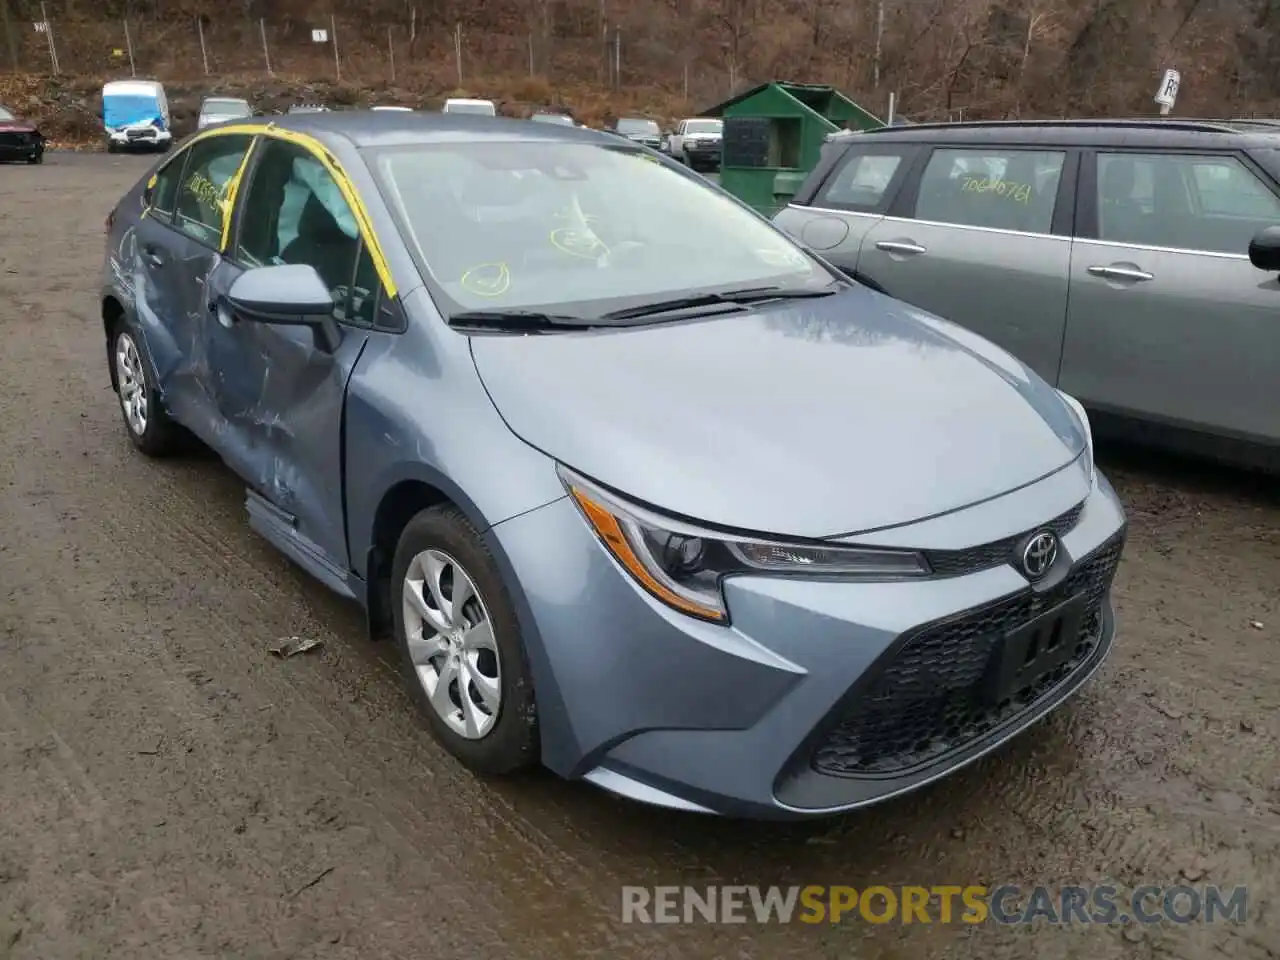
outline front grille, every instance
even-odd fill
[[[1042,525],[1016,535],[969,548],[954,550],[925,550],[925,556],[935,574],[942,576],[954,576],[971,573],[1011,562],[1018,544],[1030,533],[1042,530],[1051,530],[1060,538],[1066,535],[1076,524],[1083,509],[1083,501],[1070,510]]]
[[[813,752],[812,763],[817,772],[835,776],[852,777],[894,774],[932,763],[990,733],[1027,710],[1076,671],[1085,667],[1099,651],[1104,604],[1123,549],[1123,537],[1117,537],[1079,563],[1059,587],[1039,595],[1029,589],[1009,598],[922,629],[900,647],[866,690],[858,692]],[[1012,697],[992,706],[984,696],[993,654],[1003,637],[1059,603],[1076,596],[1085,596],[1085,612],[1071,659],[1052,670],[1034,677]]]

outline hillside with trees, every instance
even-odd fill
[[[0,0],[0,69],[29,101],[50,102],[49,87],[87,91],[107,76],[128,76],[130,53],[136,73],[203,88],[246,89],[259,100],[292,97],[301,83],[350,103],[384,92],[424,105],[456,89],[491,96],[510,104],[556,101],[592,118],[614,109],[642,109],[664,119],[716,101],[753,82],[774,78],[831,83],[880,115],[892,90],[904,115],[926,119],[1147,114],[1162,69],[1176,66],[1183,78],[1177,113],[1190,116],[1274,115],[1280,90],[1280,0],[367,0],[233,0],[221,6],[189,0]],[[49,81],[52,59],[42,6],[53,35],[59,82]]]

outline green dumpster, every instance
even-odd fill
[[[788,203],[816,163],[826,134],[845,127],[863,130],[881,127],[883,122],[830,86],[772,81],[753,88],[702,112],[701,116],[722,118],[724,122],[720,185],[764,215],[771,216]]]

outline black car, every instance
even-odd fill
[[[0,161],[15,160],[36,164],[42,162],[45,143],[44,139],[36,126],[18,116],[3,106],[0,106]]]
[[[625,117],[620,119],[608,129],[618,135],[656,150],[660,150],[663,144],[663,140],[660,128],[655,121],[643,118]]]

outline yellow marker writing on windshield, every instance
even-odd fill
[[[461,286],[468,292],[485,297],[497,297],[506,293],[511,285],[510,268],[504,263],[484,263],[471,268],[464,273],[460,279]]]
[[[609,252],[607,247],[594,233],[575,227],[563,227],[553,230],[549,235],[550,243],[557,249],[566,254],[585,259],[595,260]]]

